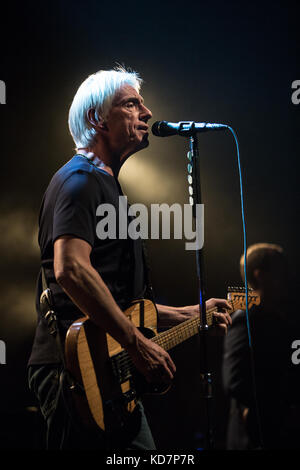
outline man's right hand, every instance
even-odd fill
[[[143,374],[148,382],[154,382],[170,383],[174,377],[176,367],[168,353],[156,343],[146,338],[137,329],[137,332],[134,343],[126,347],[126,349],[138,370]]]

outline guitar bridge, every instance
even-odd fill
[[[130,390],[126,392],[122,394],[121,394],[116,398],[111,399],[104,402],[104,406],[106,410],[111,412],[115,412],[120,409],[120,405],[126,405],[137,398],[137,394],[136,394],[135,390]]]

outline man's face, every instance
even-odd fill
[[[135,89],[129,85],[124,85],[117,93],[114,99],[106,121],[107,131],[106,135],[112,150],[121,154],[128,155],[136,152],[148,146],[148,127],[147,122],[152,117],[152,113],[143,103],[143,99]]]

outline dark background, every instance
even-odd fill
[[[111,69],[117,62],[137,70],[144,80],[142,94],[155,120],[190,120],[229,123],[239,136],[243,175],[248,244],[265,241],[280,244],[287,250],[294,273],[299,263],[298,236],[298,161],[300,105],[292,104],[292,81],[300,79],[299,60],[299,13],[294,2],[150,2],[106,2],[88,0],[78,1],[11,2],[2,8],[0,78],[6,82],[7,104],[0,106],[1,167],[0,176],[1,191],[0,214],[1,298],[0,339],[6,342],[7,365],[0,365],[1,394],[0,407],[2,448],[29,448],[40,446],[40,433],[36,415],[31,409],[36,404],[26,387],[26,367],[35,329],[34,293],[36,276],[39,269],[39,254],[37,244],[37,219],[41,198],[53,173],[73,155],[73,143],[67,127],[68,108],[79,85],[88,75],[100,69]],[[228,285],[240,285],[239,258],[243,250],[238,173],[234,141],[229,133],[202,134],[199,139],[203,201],[205,205],[205,258],[207,297],[225,297]],[[147,407],[155,436],[160,446],[170,448],[193,447],[197,444],[195,434],[203,431],[204,412],[199,393],[196,340],[192,340],[174,352],[178,373],[173,389],[166,396],[147,399]],[[161,140],[150,135],[150,148],[133,156],[121,170],[121,182],[131,202],[187,204],[186,161],[187,141],[179,136]],[[176,306],[197,303],[197,289],[194,253],[185,250],[183,241],[149,241],[153,283],[158,302]],[[223,341],[213,338],[210,347],[210,361],[214,376],[214,405],[216,444],[218,448],[224,448],[227,413],[227,402],[222,391],[220,368]]]

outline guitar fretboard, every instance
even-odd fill
[[[185,321],[178,325],[173,327],[166,331],[150,339],[161,347],[167,351],[180,344],[199,333],[200,321],[200,315]],[[124,349],[123,351],[110,359],[115,373],[121,383],[129,379],[132,373],[136,369],[130,357]],[[227,299],[232,308],[226,312],[231,313],[240,308],[245,308],[245,294],[240,292],[232,293],[231,297]],[[213,324],[214,313],[216,312],[216,307],[206,310],[206,317],[207,325],[210,326]],[[259,303],[259,298],[255,295],[250,295],[248,298],[248,304],[249,308],[254,304]]]
[[[186,340],[199,333],[200,321],[200,316],[196,316],[191,319],[184,322],[150,339],[158,344],[167,351],[180,344]],[[245,308],[245,294],[240,293],[233,294],[233,298],[227,300],[231,305],[231,309],[226,312],[231,313],[236,310],[240,308]],[[216,307],[212,307],[206,311],[206,315],[207,325],[211,326],[213,323],[214,312],[216,312]],[[258,297],[255,295],[250,295],[248,298],[249,309],[254,304],[258,302]]]
[[[154,342],[158,344],[167,351],[180,344],[195,335],[199,332],[200,322],[199,315],[178,325],[158,335],[151,339]],[[214,307],[206,312],[207,325],[211,326],[213,322],[213,312],[215,311]]]

